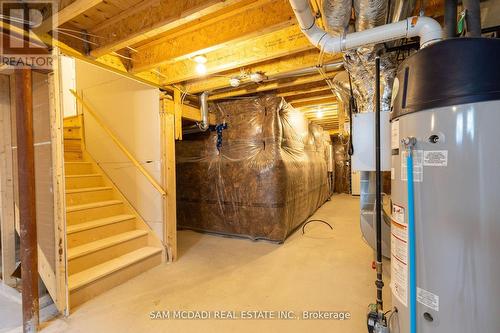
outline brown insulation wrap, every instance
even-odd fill
[[[222,146],[219,153],[216,146],[218,133],[212,131],[191,135],[176,143],[177,201],[177,213],[178,225],[182,228],[281,242],[327,200],[329,195],[326,157],[329,138],[319,126],[309,123],[302,113],[287,105],[282,98],[270,95],[231,101],[220,102],[215,105],[218,123],[226,122],[229,127],[222,132]]]

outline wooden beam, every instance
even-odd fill
[[[75,0],[70,4],[60,10],[50,18],[42,22],[42,24],[35,30],[40,33],[45,33],[51,31],[54,27],[56,28],[71,20],[81,14],[82,14],[91,8],[103,2],[105,0]]]
[[[36,221],[35,165],[34,154],[33,113],[32,78],[31,68],[15,70],[16,114],[17,140],[17,158],[20,226],[20,248],[22,283],[22,298],[23,332],[37,332],[39,321],[38,280],[37,230]]]
[[[177,232],[176,209],[176,183],[175,160],[175,118],[173,102],[162,98],[161,103],[160,117],[161,143],[161,164],[162,182],[163,186],[166,190],[167,194],[163,201],[163,242],[166,246],[167,258],[170,262],[177,260]]]
[[[188,1],[170,0],[161,0],[153,1],[145,0],[114,18],[104,24],[91,32],[103,38],[94,40],[103,45],[91,51],[92,57],[99,57],[105,54],[125,48],[144,41],[155,36],[189,23],[229,7],[240,5],[246,1],[240,0],[192,0]]]
[[[6,75],[0,75],[0,127],[1,131],[0,136],[0,222],[1,244],[1,257],[2,263],[1,268],[2,280],[5,284],[13,287],[16,283],[15,279],[11,275],[16,268],[15,230],[14,195],[13,166],[12,153],[11,130],[12,125],[11,118],[11,92],[10,77]]]
[[[308,88],[296,87],[294,91],[292,88],[292,90],[284,92],[278,92],[277,95],[281,97],[287,97],[296,96],[302,94],[308,93],[323,92],[323,93],[331,91],[330,87],[326,85],[321,85],[323,86]]]
[[[207,75],[218,73],[289,55],[294,54],[316,48],[306,38],[297,25],[293,25],[275,32],[256,37],[243,42],[236,43],[229,48],[216,50],[205,54],[208,60],[206,65],[207,69]],[[163,79],[162,84],[166,85],[195,79],[200,77],[195,68],[196,63],[189,59],[176,62],[175,64],[161,65],[158,69]]]
[[[278,30],[296,23],[294,14],[288,0],[258,1],[259,6],[251,6],[246,10],[215,23],[174,37],[167,36],[137,48],[137,52],[132,54],[132,59],[133,66],[131,70],[134,73],[154,68],[162,64],[169,64],[181,60],[189,59],[193,56],[231,47],[235,43]]]
[[[261,72],[268,76],[292,72],[298,70],[315,66],[318,64],[319,50],[315,49],[310,50],[290,55],[255,64],[248,65],[243,68],[245,72]],[[221,76],[217,76],[207,77],[203,79],[186,83],[185,86],[186,90],[192,93],[197,93],[205,91],[211,91],[228,87],[230,77],[239,76],[241,73],[241,69],[239,69],[226,72]],[[325,62],[329,63],[340,59],[341,54],[337,55],[325,55]]]
[[[201,113],[200,109],[183,103],[182,108],[182,118],[193,121],[199,122],[202,120],[201,117]],[[209,124],[211,125],[215,125],[216,123],[216,118],[215,114],[211,113],[209,113]]]
[[[174,92],[174,97],[173,101],[174,105],[175,123],[175,139],[178,140],[182,140],[182,99],[181,92],[179,89],[175,89]]]
[[[251,94],[273,90],[286,87],[299,86],[308,83],[320,81],[325,80],[322,76],[318,74],[318,75],[305,76],[286,80],[287,81],[273,81],[268,83],[257,85],[252,85],[251,87],[235,89],[230,91],[216,94],[210,96],[208,100],[216,100],[231,97]],[[336,74],[334,72],[327,77],[332,77]]]
[[[325,91],[321,91],[310,93],[304,94],[300,94],[293,96],[289,96],[285,98],[287,102],[292,103],[290,104],[297,103],[311,101],[323,100],[326,99],[331,98],[333,102],[337,100],[335,95],[329,90],[323,90]]]
[[[330,104],[337,103],[337,102],[336,98],[332,96],[333,97],[326,97],[326,98],[309,101],[297,101],[290,103],[296,108],[300,108],[306,106],[319,106],[323,104]]]

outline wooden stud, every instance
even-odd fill
[[[64,155],[64,132],[63,113],[60,95],[62,93],[61,88],[60,55],[56,47],[53,51],[54,59],[53,73],[49,75],[50,118],[53,172],[54,216],[54,227],[56,251],[55,266],[55,277],[56,295],[54,301],[59,311],[65,315],[69,314],[68,300],[67,275],[67,262],[66,251],[67,247],[66,224],[65,188]]]
[[[163,238],[167,248],[168,261],[175,261],[177,258],[177,233],[176,210],[176,185],[175,162],[175,122],[174,103],[166,99],[162,99],[160,114],[161,127],[161,150],[162,172],[162,179],[163,185],[167,190],[167,196],[164,201],[164,215],[163,213],[164,223],[163,227],[164,233]]]
[[[192,56],[230,47],[235,43],[240,42],[268,33],[278,30],[296,23],[294,14],[288,0],[260,1],[258,7],[251,7],[244,11],[237,13],[211,25],[173,37],[167,36],[153,41],[138,48],[136,53],[132,53],[133,65],[132,72],[141,72],[158,66],[176,61],[188,59]]]
[[[31,68],[24,68],[15,70],[16,116],[17,138],[19,205],[20,227],[20,246],[22,286],[23,332],[37,332],[39,321],[38,284],[37,230],[36,225],[36,204],[35,181],[34,148],[33,117],[32,75]]]
[[[175,124],[175,139],[178,140],[182,140],[182,99],[181,92],[179,89],[175,89],[174,92],[174,98],[173,102],[174,102]]]
[[[15,286],[16,281],[11,275],[16,268],[15,233],[14,191],[11,134],[11,99],[10,78],[6,75],[0,75],[0,130],[1,128],[0,140],[0,224],[1,240],[2,280],[6,285]]]

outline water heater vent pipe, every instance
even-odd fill
[[[209,114],[208,101],[208,97],[209,93],[207,92],[203,92],[200,96],[200,103],[201,121],[199,125],[200,130],[205,131],[209,128]]]
[[[367,45],[381,43],[396,40],[403,38],[420,37],[420,47],[424,47],[429,45],[442,39],[442,29],[439,23],[435,20],[431,18],[422,16],[413,16],[402,21],[385,25],[379,26],[366,30],[334,37],[316,25],[316,19],[312,11],[308,0],[289,0],[300,27],[303,32],[312,44],[327,53],[337,53]]]

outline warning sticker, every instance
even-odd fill
[[[441,166],[445,167],[447,166],[448,156],[448,151],[446,150],[441,150],[439,151],[424,151],[423,160],[423,165],[426,166]]]
[[[408,272],[408,228],[405,219],[405,208],[397,205],[393,203],[392,208],[391,239],[391,289],[396,298],[405,306],[407,306]]]
[[[413,174],[414,182],[423,182],[423,150],[413,150]],[[401,158],[401,181],[407,181],[407,161],[408,151],[402,151]]]
[[[391,149],[398,149],[399,147],[400,142],[399,129],[399,120],[396,120],[391,123]]]
[[[436,295],[431,292],[428,291],[417,287],[417,301],[422,304],[434,310],[435,311],[439,311],[439,296]]]

